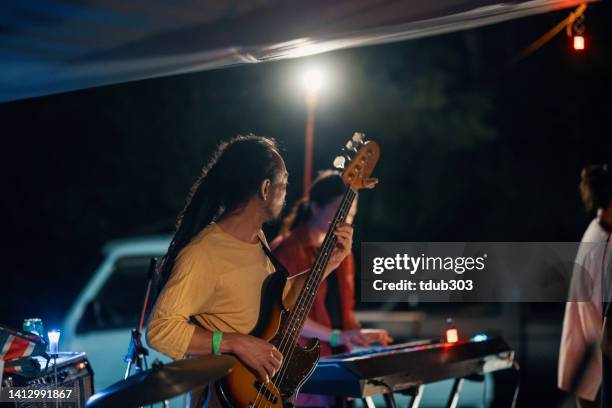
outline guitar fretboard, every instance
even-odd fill
[[[337,242],[334,232],[338,224],[344,222],[349,212],[354,199],[357,193],[351,187],[347,187],[347,190],[344,195],[340,205],[331,223],[320,250],[295,304],[290,313],[287,330],[292,337],[291,342],[292,346],[295,346],[298,337],[304,325],[307,316],[316,296],[320,284],[323,278],[324,273]]]

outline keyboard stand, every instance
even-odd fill
[[[464,381],[464,378],[456,378],[453,383],[449,397],[446,407],[449,408],[456,408],[458,404],[460,393],[462,389]]]
[[[420,404],[423,394],[425,388],[425,384],[420,384],[417,388],[411,389],[409,394],[413,396],[412,397],[408,406],[408,408],[418,408]]]

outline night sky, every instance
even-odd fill
[[[582,165],[612,160],[609,120],[612,116],[611,86],[612,58],[612,9],[607,2],[590,6],[586,15],[587,50],[576,54],[564,32],[528,58],[519,59],[521,50],[569,14],[564,11],[426,39],[340,51],[305,59],[274,62],[122,84],[0,104],[2,129],[1,172],[4,187],[0,202],[3,218],[1,322],[20,327],[22,319],[36,315],[52,323],[59,321],[100,259],[100,248],[108,239],[171,232],[175,218],[202,165],[219,142],[236,134],[252,133],[276,137],[283,148],[290,175],[288,204],[301,194],[305,107],[297,76],[304,67],[315,63],[330,71],[330,81],[320,96],[315,135],[315,169],[327,168],[351,133],[360,130],[381,144],[382,156],[375,174],[381,181],[375,190],[362,193],[356,225],[356,245],[361,241],[578,241],[592,216],[582,210],[577,188]],[[277,228],[273,224],[266,230],[271,241]],[[556,306],[550,319],[561,319]]]

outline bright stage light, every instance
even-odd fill
[[[323,83],[323,75],[321,71],[317,69],[308,69],[303,76],[303,82],[304,86],[309,93],[317,93],[320,89]]]

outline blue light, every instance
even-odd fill
[[[476,342],[480,342],[485,341],[489,338],[488,337],[486,334],[476,334],[476,335],[472,337],[472,341]]]
[[[49,346],[49,353],[53,355],[54,354],[58,354],[59,348],[60,331],[58,330],[53,330],[48,332]]]

